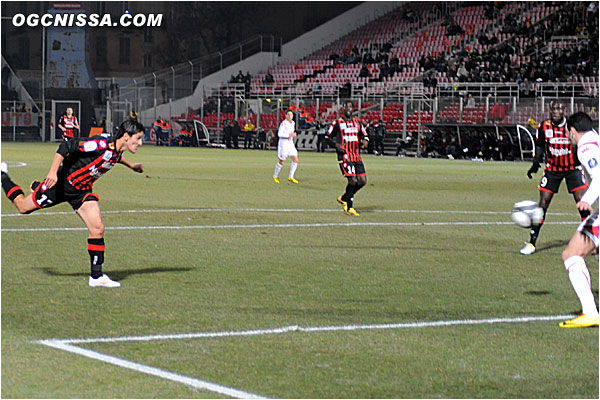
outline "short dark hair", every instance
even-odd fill
[[[294,111],[293,110],[288,108],[287,110],[286,108],[285,114],[287,115],[288,112],[292,112],[293,115],[294,113]]]
[[[123,122],[119,127],[116,135],[115,136],[116,139],[121,138],[126,132],[131,136],[139,132],[144,132],[145,128],[141,123],[137,121],[132,119],[128,119]]]
[[[353,105],[353,104],[352,100],[348,99],[346,100],[344,100],[343,105],[344,107],[349,103]]]
[[[593,123],[589,115],[584,112],[578,112],[568,117],[567,122],[567,127],[573,127],[577,132],[582,133],[595,129]]]

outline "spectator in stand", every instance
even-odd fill
[[[248,119],[244,127],[244,149],[247,149],[252,147],[254,132],[255,127],[253,123],[252,123],[250,119]]]
[[[263,80],[263,83],[269,84],[270,83],[274,83],[274,80],[273,75],[269,72],[268,71]]]
[[[476,107],[475,100],[472,95],[473,94],[469,93],[467,98],[467,102],[465,108],[474,108]]]
[[[390,68],[388,64],[384,60],[379,66],[380,73],[379,76],[379,81],[383,81],[385,77],[390,76]]]
[[[369,69],[368,69],[366,64],[363,64],[363,65],[359,73],[359,77],[370,77],[370,74]]]
[[[238,83],[244,83],[245,77],[241,70],[239,70],[239,71],[235,78],[235,82]]]

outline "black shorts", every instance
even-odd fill
[[[366,171],[364,165],[362,161],[353,162],[349,161],[348,162],[340,161],[339,163],[340,169],[342,173],[345,177],[358,176],[366,176]]]
[[[560,184],[565,179],[569,193],[572,193],[578,190],[584,190],[588,188],[586,177],[581,167],[577,167],[575,170],[563,172],[554,172],[545,170],[540,182],[539,190],[554,193],[558,193]]]
[[[55,184],[52,188],[47,188],[43,182],[33,191],[32,196],[35,204],[39,209],[52,207],[63,202],[68,202],[75,211],[79,209],[85,201],[99,201],[99,196],[90,190],[78,190],[67,185],[60,183]]]

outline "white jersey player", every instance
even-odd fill
[[[278,131],[278,161],[275,167],[273,178],[276,183],[279,183],[279,174],[285,161],[289,156],[292,160],[292,162],[289,173],[288,181],[298,185],[298,180],[296,180],[294,176],[298,165],[298,153],[293,141],[293,138],[297,135],[295,131],[295,122],[293,121],[294,113],[289,109],[286,113],[286,119],[280,123]]]
[[[582,312],[578,317],[560,323],[559,326],[563,328],[574,328],[599,326],[599,316],[591,286],[590,275],[584,259],[594,251],[598,255],[599,237],[599,225],[600,221],[597,202],[600,195],[600,137],[594,129],[591,118],[585,113],[580,112],[574,114],[567,119],[568,133],[569,138],[573,145],[578,145],[577,154],[580,162],[590,176],[591,182],[585,194],[577,204],[578,210],[586,210],[592,213],[580,225],[562,254],[562,258],[569,275],[571,283],[581,303]],[[592,208],[596,203],[596,210]]]

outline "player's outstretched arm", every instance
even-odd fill
[[[143,164],[139,163],[132,163],[124,158],[121,158],[120,163],[128,167],[134,171],[140,173],[144,172],[144,169]]]

